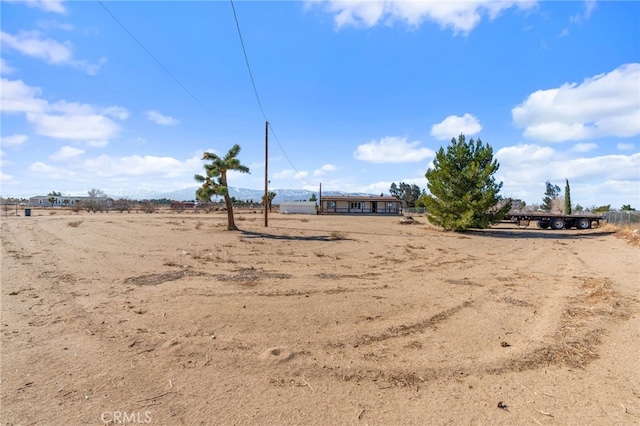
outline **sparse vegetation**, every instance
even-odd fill
[[[158,207],[157,204],[147,200],[148,201],[143,201],[140,205],[143,212],[150,214],[156,212]]]
[[[348,238],[347,234],[341,231],[332,231],[330,235],[330,239],[333,240],[344,240]]]
[[[132,208],[133,203],[132,201],[128,199],[121,198],[119,199],[114,201],[113,206],[113,208],[121,213],[125,211],[129,212]]]
[[[71,221],[67,223],[67,226],[72,227],[77,227],[84,222],[82,221],[84,220],[77,220],[75,221]]]

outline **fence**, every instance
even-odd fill
[[[620,226],[638,226],[640,223],[640,211],[608,211],[603,214],[607,223],[609,223]]]

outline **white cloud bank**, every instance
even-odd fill
[[[60,42],[49,38],[45,38],[37,31],[22,31],[15,35],[4,32],[0,32],[0,40],[3,46],[10,48],[28,56],[43,60],[49,64],[58,65],[67,65],[83,71],[90,75],[95,75],[106,62],[107,58],[103,57],[96,63],[90,63],[84,60],[78,60],[73,57],[75,46],[71,41]]]
[[[604,137],[630,137],[640,134],[640,97],[638,93],[640,82],[640,62],[623,65],[610,72],[585,79],[581,84],[566,83],[559,88],[535,91],[523,103],[512,109],[512,117],[515,125],[524,128],[524,137],[534,140],[549,142],[579,141]]]
[[[417,27],[426,21],[434,22],[442,28],[452,28],[455,33],[468,33],[478,25],[484,16],[494,19],[505,10],[515,7],[521,9],[529,9],[535,5],[537,1],[523,0],[504,0],[500,1],[490,0],[449,1],[435,0],[410,1],[402,0],[327,0],[325,1],[313,1],[309,4],[321,4],[330,13],[334,15],[334,20],[337,28],[352,26],[369,28],[379,24],[386,25],[391,25],[399,21],[411,27]]]
[[[85,142],[93,146],[105,146],[109,138],[115,137],[121,128],[113,119],[124,120],[128,118],[129,113],[126,109],[116,106],[103,108],[75,102],[60,101],[53,103],[38,97],[43,92],[40,88],[28,86],[22,80],[9,80],[2,77],[0,89],[0,112],[5,113],[24,113],[27,120],[33,124],[37,133],[41,135],[57,139]]]
[[[20,146],[28,140],[28,135],[16,134],[9,136],[4,136],[0,138],[0,144],[3,148],[8,147],[14,148]]]
[[[64,0],[3,0],[4,2],[13,3],[22,3],[30,7],[37,8],[48,12],[52,12],[62,14],[66,14],[66,7],[62,4]]]
[[[565,152],[534,144],[522,144],[515,146],[505,147],[498,150],[495,155],[500,164],[496,178],[504,183],[501,195],[525,199],[529,203],[540,203],[544,192],[545,182],[549,181],[563,187],[565,179],[569,180],[571,186],[572,200],[584,206],[600,203],[609,203],[612,197],[623,203],[637,204],[640,185],[638,173],[640,169],[640,153],[628,155],[605,155],[589,157],[575,157],[575,149],[570,149]]]
[[[482,126],[477,118],[469,113],[465,113],[462,117],[453,115],[447,117],[441,122],[432,126],[430,135],[439,140],[449,140],[452,138],[457,138],[460,134],[464,134],[466,136],[470,136],[478,133],[482,130]]]
[[[179,124],[179,120],[172,117],[163,115],[156,110],[150,110],[145,113],[146,117],[151,121],[159,125],[172,126]]]
[[[398,163],[417,162],[434,156],[435,152],[427,148],[419,148],[420,141],[407,142],[406,138],[402,137],[395,137],[387,136],[378,141],[373,140],[365,144],[359,145],[353,155],[355,159],[367,162],[376,163]]]
[[[64,146],[57,152],[50,156],[51,159],[59,161],[61,160],[65,160],[77,157],[83,154],[84,150],[76,148],[69,146]]]

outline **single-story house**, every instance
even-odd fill
[[[305,201],[307,202],[298,201],[300,202],[283,202],[279,204],[279,209],[280,213],[289,214],[317,214],[317,208],[316,203],[312,201],[311,202]]]
[[[326,196],[322,195],[320,203],[320,214],[366,214],[389,215],[397,215],[402,214],[402,202],[396,198],[391,196],[358,195],[336,196]]]
[[[53,207],[71,207],[75,204],[83,201],[91,199],[91,197],[85,196],[35,196],[29,198],[29,206],[34,207],[52,207],[52,203],[49,199],[54,197]],[[100,200],[104,200],[109,208],[113,205],[113,199],[109,197],[97,197],[94,199]]]

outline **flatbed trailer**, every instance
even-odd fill
[[[504,220],[515,223],[521,228],[525,228],[530,225],[531,221],[535,221],[540,229],[552,229],[556,230],[567,229],[574,227],[578,229],[590,229],[594,225],[598,226],[605,216],[594,214],[576,214],[568,215],[538,212],[528,212],[510,211],[504,218]]]

